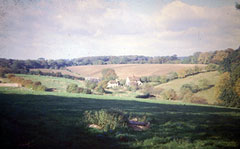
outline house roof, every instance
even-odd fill
[[[118,83],[118,82],[114,80],[111,80],[107,83],[114,84]]]

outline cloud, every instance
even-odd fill
[[[165,39],[174,41],[175,40],[180,40],[184,44],[189,45],[189,48],[194,48],[201,50],[216,50],[229,47],[233,47],[236,48],[239,44],[240,38],[239,34],[240,20],[240,13],[234,9],[234,6],[230,7],[229,6],[223,7],[214,8],[204,7],[189,5],[180,1],[175,1],[168,4],[161,10],[155,14],[156,28],[158,29],[157,36],[161,41]],[[186,44],[187,42],[192,44]],[[188,46],[185,47],[188,48]]]
[[[0,44],[1,52],[0,57],[25,58],[36,58],[40,57],[53,58],[73,58],[82,56],[101,55],[149,55],[153,56],[178,54],[179,55],[189,55],[197,51],[201,51],[218,50],[230,47],[235,48],[239,47],[240,35],[240,12],[235,9],[234,6],[212,7],[191,5],[180,1],[173,1],[164,5],[159,6],[155,6],[151,13],[139,13],[139,8],[137,12],[131,7],[132,3],[125,1],[87,0],[75,0],[71,1],[63,0],[53,0],[51,1],[19,1],[22,3],[16,3],[9,1],[3,1],[4,5],[0,6]]]

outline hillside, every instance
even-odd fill
[[[103,69],[109,68],[114,69],[119,78],[124,79],[129,76],[133,76],[134,75],[139,77],[144,76],[163,75],[164,75],[170,72],[176,72],[180,70],[188,68],[192,68],[195,66],[197,66],[202,67],[206,65],[198,64],[114,64],[110,65],[92,65],[80,66],[76,66],[66,67],[71,71],[80,74],[81,76],[88,77],[102,77],[102,75],[101,73]]]
[[[61,73],[63,75],[68,75],[76,77],[82,77],[76,73],[71,72],[63,69],[64,70],[58,69],[30,69],[30,71],[40,71],[44,73]]]
[[[182,85],[186,84],[190,84],[192,83],[198,85],[200,84],[200,80],[207,80],[208,84],[211,85],[215,85],[215,84],[219,78],[219,72],[215,71],[213,72],[201,73],[196,75],[187,77],[188,78],[178,79],[174,80],[167,83],[161,84],[155,87],[157,88],[161,88],[166,90],[169,89],[174,89],[178,95],[179,93],[180,95],[180,89]],[[214,87],[212,87],[212,88],[194,93],[195,96],[200,97],[206,99],[209,104],[212,104],[216,102],[216,100],[214,96]]]

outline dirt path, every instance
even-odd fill
[[[21,87],[21,85],[17,83],[0,83],[0,87]]]

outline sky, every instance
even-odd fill
[[[236,10],[235,5],[236,2],[240,3],[240,0],[0,0],[0,58],[27,59],[35,59],[39,58],[54,59],[69,59],[90,56],[108,56],[131,55],[160,56],[170,56],[175,54],[179,56],[188,56],[198,51],[203,52],[218,50],[223,50],[227,48],[237,49],[240,45],[240,10]]]

